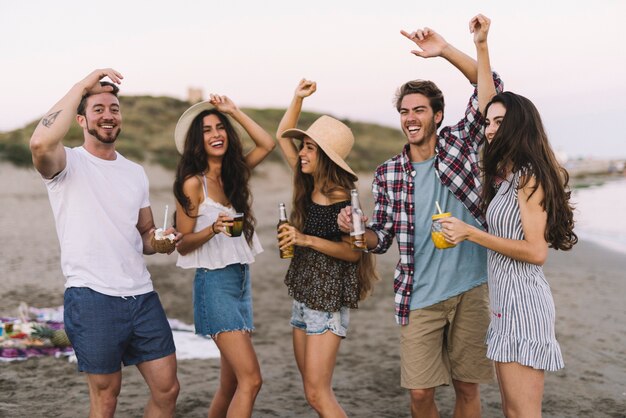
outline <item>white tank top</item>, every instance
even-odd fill
[[[244,235],[237,237],[230,237],[220,232],[195,250],[185,255],[178,255],[177,266],[183,268],[205,268],[213,270],[225,267],[232,264],[250,264],[254,262],[254,256],[264,251],[255,232],[253,235],[252,244],[248,245]],[[227,207],[211,199],[207,193],[206,178],[202,176],[204,199],[199,205],[194,232],[197,232],[211,226],[217,219],[220,212],[232,214],[237,213],[233,207]]]

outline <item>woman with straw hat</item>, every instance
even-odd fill
[[[253,320],[250,277],[248,266],[262,249],[254,230],[255,220],[251,208],[249,181],[252,169],[265,159],[275,146],[272,137],[225,96],[211,95],[210,100],[196,104],[185,111],[178,121],[175,131],[176,150],[182,155],[177,168],[174,192],[177,202],[176,227],[184,235],[177,247],[179,254],[177,266],[196,269],[193,292],[195,333],[212,337],[221,353],[220,383],[209,409],[208,417],[250,417],[255,399],[261,387],[261,372],[251,339]],[[255,147],[244,156],[241,140],[230,119],[239,123],[254,141]],[[242,236],[232,236],[228,231],[233,225],[233,217],[238,212],[243,214]]]
[[[294,97],[279,125],[277,136],[280,149],[294,172],[293,208],[290,223],[281,225],[278,235],[280,249],[295,245],[294,254],[285,281],[290,295],[294,298],[292,309],[293,344],[295,357],[302,378],[307,402],[323,417],[337,417],[346,416],[334,395],[331,385],[332,376],[341,339],[346,337],[350,308],[357,308],[359,302],[369,294],[376,276],[372,255],[351,250],[349,238],[338,230],[336,219],[340,210],[350,204],[350,190],[355,188],[357,177],[345,160],[354,143],[353,133],[345,124],[328,116],[321,116],[306,131],[295,129],[301,110],[303,99],[315,92],[317,83],[303,79],[297,86]],[[298,149],[293,139],[300,140]]]

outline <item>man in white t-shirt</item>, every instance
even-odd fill
[[[143,416],[156,417],[173,417],[179,389],[174,343],[170,327],[143,260],[143,254],[155,253],[150,243],[155,231],[148,190],[148,180],[142,167],[126,159],[114,149],[122,122],[118,93],[122,75],[111,68],[95,71],[73,86],[65,96],[47,112],[33,133],[30,144],[34,165],[43,178],[48,190],[61,248],[61,266],[66,279],[64,301],[66,330],[77,356],[79,370],[87,374],[90,397],[90,416],[113,417],[122,381],[121,364],[137,366],[149,387],[151,396]],[[75,118],[84,131],[84,142],[81,147],[69,148],[61,143]],[[113,83],[101,80],[107,76]]]

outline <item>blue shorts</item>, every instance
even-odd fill
[[[222,332],[235,331],[254,331],[252,303],[252,294],[249,268],[247,264],[232,264],[220,269],[211,270],[204,268],[198,268],[195,275],[193,291],[194,321],[196,334],[214,337]]]
[[[334,334],[340,337],[345,338],[347,334],[347,330],[350,319],[350,309],[346,307],[342,307],[338,312],[327,312],[314,310],[309,308],[303,303],[294,300],[292,306],[291,326],[306,331],[306,335],[318,335],[330,331]]]
[[[105,295],[85,287],[71,287],[66,289],[64,300],[64,318],[65,328],[78,359],[78,370],[92,374],[108,374],[120,371],[122,363],[126,366],[165,357],[175,352],[175,347],[171,330],[157,293],[153,291],[139,296],[118,297]]]

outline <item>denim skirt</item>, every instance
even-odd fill
[[[214,337],[222,332],[235,331],[254,331],[251,288],[249,269],[248,264],[232,264],[220,269],[212,270],[204,268],[198,268],[195,275],[193,291],[194,317],[195,330],[196,334]]]

